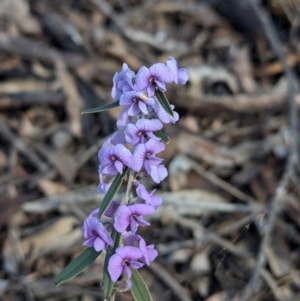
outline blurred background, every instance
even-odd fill
[[[169,86],[167,96],[182,118],[176,125],[167,125],[166,132],[172,138],[163,155],[170,176],[159,186],[148,180],[148,188],[156,188],[164,203],[151,219],[151,227],[138,229],[149,244],[156,244],[159,254],[152,266],[141,270],[155,301],[232,301],[293,301],[300,300],[300,229],[298,124],[300,47],[300,3],[296,0],[271,0],[267,1],[243,0],[180,1],[104,0],[0,0],[0,299],[4,301],[56,301],[71,300],[94,301],[103,300],[101,286],[104,257],[100,256],[95,263],[76,278],[58,287],[54,285],[56,274],[83,250],[81,224],[86,215],[100,204],[103,197],[95,191],[98,181],[98,151],[105,139],[114,131],[119,108],[107,112],[81,116],[81,111],[111,102],[112,77],[125,61],[134,72],[144,65],[148,67],[157,62],[164,62],[171,56],[178,60],[179,66],[188,69],[190,81],[184,86]],[[116,296],[119,301],[133,300],[129,292]]]

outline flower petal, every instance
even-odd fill
[[[117,170],[121,175],[123,171],[123,166],[124,166],[122,162],[118,160],[116,161],[115,161],[114,165]]]
[[[161,63],[156,63],[149,68],[151,75],[161,82],[165,83],[169,83],[173,81],[173,75],[171,71],[165,64]]]
[[[126,230],[127,227],[129,226],[132,214],[130,209],[126,206],[124,205],[120,205],[115,214],[114,221],[114,227],[117,232],[121,233]]]
[[[149,85],[150,84],[150,80],[151,76],[150,71],[147,67],[144,66],[140,68],[136,76],[135,81],[135,90],[137,91],[141,91],[146,90],[146,89]]]
[[[141,169],[144,163],[145,159],[145,155],[146,151],[145,146],[144,144],[138,144],[136,147],[133,155],[133,159],[134,163],[131,167],[134,171],[139,172]]]
[[[168,173],[167,169],[162,165],[159,165],[155,166],[151,166],[151,168],[150,175],[152,179],[155,183],[159,183],[164,179],[167,177]]]
[[[97,252],[99,252],[105,249],[105,244],[102,239],[98,238],[96,238],[94,242],[94,247]]]
[[[122,273],[123,269],[123,258],[118,254],[113,254],[109,260],[108,266],[108,270],[110,277],[113,282],[115,282],[118,280]]]

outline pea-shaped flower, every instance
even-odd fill
[[[163,128],[163,124],[157,119],[141,119],[136,122],[136,124],[131,123],[127,124],[126,128],[125,129],[125,138],[127,142],[133,146],[135,146],[140,143],[145,143],[150,138],[154,139],[155,140],[161,140],[155,136],[153,132],[160,130]]]
[[[144,66],[140,68],[137,74],[135,81],[135,85],[134,87],[136,91],[142,91],[146,90],[149,96],[150,97],[154,95],[155,94],[155,90],[156,88],[163,92],[167,91],[165,84],[165,83],[169,83],[173,81],[173,75],[169,67],[162,63],[157,63],[152,66],[148,68]]]
[[[141,259],[143,257],[143,253],[142,252],[139,248],[131,246],[121,246],[123,247],[118,247],[115,254],[109,259],[108,270],[109,273],[112,281],[115,282],[118,280],[122,273],[124,271],[129,281],[131,277],[132,273],[130,268],[138,269],[145,265],[137,260]]]
[[[114,218],[114,226],[115,230],[121,233],[125,231],[130,224],[131,233],[135,233],[139,224],[141,226],[146,226],[150,225],[150,223],[143,219],[142,216],[149,215],[153,214],[155,210],[152,206],[144,204],[135,204],[133,205],[128,205],[130,206],[123,205],[119,206],[119,207],[116,212]]]
[[[133,157],[131,152],[125,146],[121,144],[117,144],[106,149],[100,154],[100,160],[102,168],[102,173],[111,175],[115,175],[118,173],[122,174],[124,166],[131,167],[133,164]]]
[[[87,217],[82,228],[83,233],[86,240],[84,241],[83,245],[89,247],[93,247],[97,252],[101,251],[105,249],[107,245],[113,246],[114,243],[112,239],[106,229],[99,220],[95,217],[92,216],[96,214],[96,210],[91,213],[91,215]]]

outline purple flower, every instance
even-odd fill
[[[184,84],[187,82],[188,78],[188,74],[186,69],[182,68],[179,69],[177,63],[177,62],[173,57],[169,57],[169,58],[166,63],[166,64],[170,69],[173,75],[173,81],[178,84]]]
[[[152,195],[154,194],[156,190],[155,189],[149,193],[146,189],[146,187],[138,182],[139,181],[135,181],[134,183],[136,187],[136,192],[139,198],[144,201],[147,205],[150,205],[156,209],[156,208],[162,204],[162,200],[160,197]]]
[[[134,164],[131,168],[135,171],[138,172],[142,169],[143,166],[145,168],[148,174],[150,174],[151,170],[151,166],[154,166],[160,164],[163,160],[163,159],[155,157],[156,154],[159,153],[165,149],[165,145],[161,142],[153,139],[148,140],[145,144],[138,144],[135,149],[133,157],[134,157]]]
[[[166,124],[171,123],[175,124],[179,119],[179,117],[178,113],[174,111],[175,106],[174,105],[170,105],[170,106],[173,111],[173,116],[172,116],[168,113],[165,110],[160,104],[157,100],[154,106],[154,109],[157,115],[157,116],[161,122],[166,123]]]
[[[134,72],[129,69],[127,64],[124,63],[122,67],[122,71],[119,73],[116,72],[113,78],[113,86],[111,94],[114,99],[118,101],[119,101],[121,96],[125,91],[129,91],[133,90],[133,83],[132,83],[135,76]]]
[[[145,240],[139,235],[131,234],[130,232],[126,232],[122,234],[122,236],[124,240],[124,245],[127,246],[135,246],[136,248],[136,242],[138,242],[138,246],[141,251],[142,251],[143,255],[143,258],[142,256],[141,260],[148,265],[150,265],[150,262],[154,260],[157,257],[158,253],[154,248],[154,245],[151,245],[147,246]]]
[[[131,152],[122,144],[118,144],[105,149],[100,155],[100,160],[102,167],[102,172],[106,174],[112,175],[116,175],[118,173],[122,174],[124,165],[130,167],[132,166],[133,162],[133,157]]]
[[[132,233],[135,233],[138,225],[143,226],[147,226],[151,224],[149,223],[142,218],[142,216],[149,215],[153,214],[155,210],[153,207],[145,204],[136,204],[134,205],[130,205],[128,206],[124,205],[120,205],[120,206],[117,210],[114,217],[114,226],[115,230],[121,233],[126,230],[129,225]]]
[[[149,114],[152,110],[152,107],[155,103],[155,99],[148,96],[146,92],[127,91],[129,92],[127,92],[123,93],[120,99],[120,105],[123,106],[129,106],[128,113],[129,116],[135,116],[141,112],[145,114]]]
[[[156,249],[155,249],[153,244],[147,246],[145,240],[141,238],[139,242],[139,247],[143,254],[143,256],[142,261],[143,261],[149,266],[152,261],[157,257],[158,253]]]
[[[140,119],[134,124],[130,123],[126,125],[125,132],[125,138],[127,142],[133,146],[135,146],[140,143],[145,143],[147,140],[147,138],[151,138],[156,140],[160,140],[160,138],[158,138],[152,133],[155,131],[161,130],[163,128],[163,124],[157,119]]]
[[[112,281],[115,282],[118,280],[122,273],[124,271],[127,276],[128,280],[130,280],[132,273],[130,269],[131,268],[137,269],[141,268],[144,264],[136,260],[142,259],[143,255],[142,251],[138,248],[130,246],[121,246],[123,247],[118,247],[115,254],[109,259],[108,267],[108,271],[110,275]]]
[[[165,179],[167,177],[168,173],[168,172],[164,165],[158,165],[156,166],[151,166],[150,175],[152,179],[155,183],[159,183]]]
[[[135,81],[135,90],[138,91],[142,91],[147,90],[147,92],[150,97],[154,95],[155,94],[155,90],[157,87],[160,91],[165,92],[166,88],[165,83],[169,83],[173,81],[173,75],[169,67],[162,63],[156,63],[148,69],[148,68],[144,66],[140,68],[137,74]]]
[[[94,247],[94,249],[98,252],[99,252],[105,249],[107,245],[113,246],[114,243],[104,226],[99,222],[97,218],[88,216],[85,220],[82,229],[85,239],[86,239],[83,245],[89,247]]]
[[[100,161],[100,159],[103,154],[108,148],[117,144],[125,144],[125,137],[123,133],[119,131],[117,131],[111,135],[103,144],[98,153],[98,157]],[[99,173],[100,171],[102,169],[99,169]]]

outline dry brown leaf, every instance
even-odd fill
[[[59,150],[50,154],[50,160],[52,164],[56,167],[59,172],[69,184],[72,182],[75,176],[76,168],[75,158],[71,155]]]
[[[225,147],[198,136],[185,133],[181,133],[178,138],[178,143],[177,147],[182,153],[193,157],[193,158],[200,159],[211,165],[221,167],[231,167],[235,165],[234,161],[235,161],[233,154],[229,149]]]
[[[81,137],[82,134],[81,129],[81,113],[83,105],[83,102],[79,93],[77,89],[76,85],[72,76],[67,69],[66,65],[61,61],[56,61],[56,67],[57,75],[62,84],[62,86],[67,96],[66,107],[69,118],[70,128],[71,132],[77,137]]]
[[[64,193],[68,191],[68,188],[64,185],[60,183],[55,182],[45,179],[41,179],[38,181],[38,185],[39,187],[47,197],[51,195]]]

